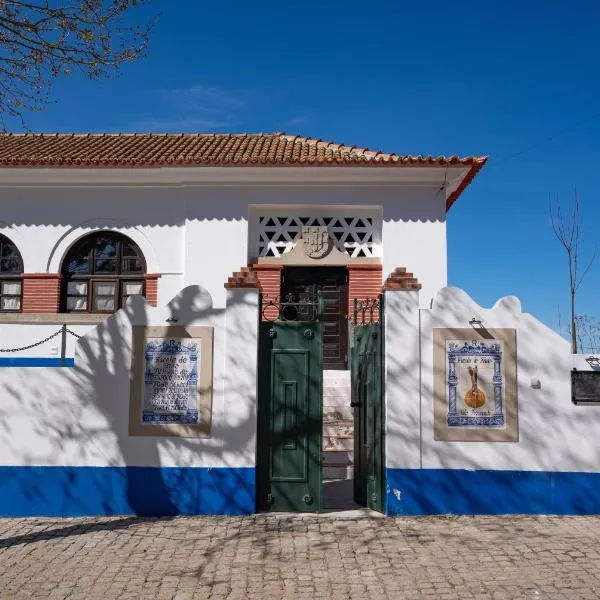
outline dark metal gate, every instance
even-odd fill
[[[380,512],[384,511],[384,377],[383,369],[384,343],[383,321],[384,317],[383,295],[376,299],[354,300],[354,309],[350,324],[352,343],[350,353],[351,358],[352,404],[354,408],[355,469],[354,480],[354,499],[359,504]]]
[[[260,510],[315,512],[321,508],[322,383],[323,354],[321,314],[322,310],[320,297],[300,297],[288,296],[284,301],[263,299],[259,339],[258,382],[257,481],[257,505]]]

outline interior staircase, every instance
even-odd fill
[[[324,456],[323,469],[323,480],[353,479],[353,461],[354,433],[353,410],[350,406],[351,398],[351,386],[350,371],[334,370],[324,370],[323,375],[323,452]]]

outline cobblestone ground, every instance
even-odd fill
[[[160,519],[122,518],[100,519],[0,519],[0,598],[96,599],[129,598],[188,600],[198,598],[262,599],[295,598],[367,599],[392,598],[600,598],[600,517],[463,517],[390,519],[360,515],[342,518],[331,515],[308,516],[258,515],[246,517],[211,517]]]

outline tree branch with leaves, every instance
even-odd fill
[[[597,249],[581,269],[580,255],[581,245],[581,226],[579,197],[575,188],[572,198],[564,209],[557,199],[554,204],[549,200],[549,213],[554,234],[566,252],[568,260],[569,288],[570,300],[570,320],[571,350],[574,354],[578,352],[578,338],[577,329],[578,321],[576,316],[575,307],[576,294],[589,271],[597,256]]]
[[[154,18],[143,24],[131,23],[130,12],[146,4],[145,0],[0,0],[0,129],[5,130],[14,118],[25,128],[25,113],[42,109],[50,102],[52,85],[56,77],[79,71],[92,79],[107,77],[124,63],[136,60],[146,52],[150,33],[154,24]]]

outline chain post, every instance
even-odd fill
[[[66,350],[67,326],[66,323],[63,323],[61,330],[61,349],[60,366],[63,367],[65,366]]]

